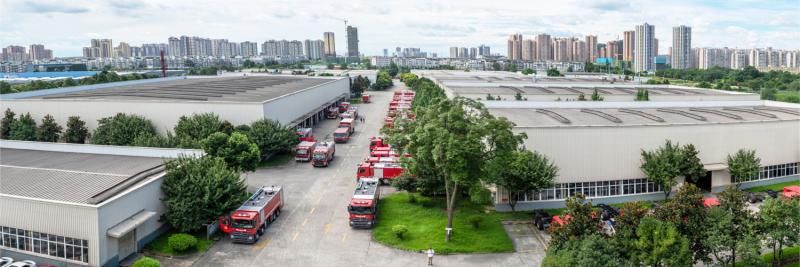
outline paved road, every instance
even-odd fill
[[[358,125],[354,137],[347,144],[337,144],[336,157],[329,168],[315,168],[307,163],[292,163],[273,168],[258,170],[247,175],[247,183],[251,189],[261,185],[282,185],[285,189],[286,203],[282,214],[256,245],[233,244],[227,237],[213,246],[208,252],[195,262],[193,266],[374,266],[425,266],[427,260],[423,254],[392,249],[371,241],[370,230],[353,230],[348,225],[346,208],[355,184],[356,165],[368,155],[368,138],[379,134],[392,92],[370,92],[373,103],[359,105],[359,113],[366,117],[366,123]],[[435,261],[436,266],[539,266],[542,252],[436,256]],[[332,138],[332,133],[337,125],[338,120],[326,120],[314,129],[317,139]],[[395,81],[396,89],[406,89],[399,81]],[[384,194],[394,190],[384,186]]]

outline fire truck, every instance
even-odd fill
[[[367,157],[364,162],[367,163],[395,163],[399,162],[399,158],[397,157]]]
[[[314,141],[313,133],[313,129],[311,128],[298,128],[296,129],[296,133],[298,136],[300,141]]]
[[[354,106],[349,106],[351,107],[348,107],[347,113],[351,113],[353,114],[353,118],[357,118],[358,116],[358,107]]]
[[[220,217],[220,227],[223,232],[230,235],[233,242],[250,243],[256,243],[260,237],[264,234],[268,225],[277,219],[284,204],[284,199],[282,186],[264,186],[258,189],[251,197],[229,216]]]
[[[380,198],[380,192],[379,188],[380,184],[380,180],[376,178],[363,178],[358,183],[350,203],[347,208],[349,215],[349,223],[352,228],[371,228],[376,224],[378,203]]]
[[[335,154],[335,142],[319,142],[313,151],[312,158],[312,165],[316,167],[327,167],[334,158]]]
[[[317,143],[313,141],[303,141],[295,147],[295,160],[298,161],[310,161],[311,159],[311,155],[315,148]]]
[[[333,131],[334,141],[337,143],[344,143],[349,141],[350,137],[350,132],[349,127],[340,127]]]
[[[378,148],[378,149],[371,151],[370,152],[370,157],[400,157],[400,155],[395,151],[390,149],[386,150],[382,148]],[[402,156],[407,158],[412,156],[408,153],[404,153]]]
[[[370,177],[378,178],[382,184],[385,180],[390,180],[395,178],[399,176],[404,170],[400,164],[396,163],[362,163],[358,165],[357,175],[357,180],[360,180],[361,178]]]
[[[348,128],[349,134],[353,134],[355,130],[355,119],[353,118],[345,118],[340,121],[339,126],[340,128],[344,127]]]
[[[326,114],[325,114],[327,119],[337,119],[339,116],[339,111],[338,107],[331,107],[326,110]]]
[[[374,150],[377,147],[389,147],[389,144],[384,142],[383,138],[379,137],[372,137],[369,139],[370,143],[369,147],[370,151]]]
[[[370,95],[368,94],[363,94],[362,97],[362,103],[370,103]]]
[[[341,102],[339,105],[339,113],[343,113],[346,112],[350,105],[350,103],[348,102]]]

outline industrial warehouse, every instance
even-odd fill
[[[190,150],[47,143],[3,140],[0,144],[0,171],[3,175],[0,191],[0,229],[0,255],[20,259],[32,259],[40,265],[71,266],[117,266],[120,261],[136,252],[166,229],[166,225],[159,219],[165,211],[160,198],[164,172],[162,158],[173,158],[179,155],[202,155],[201,150]]]
[[[96,128],[99,119],[115,115],[120,112],[141,115],[151,120],[158,131],[165,132],[173,128],[181,116],[208,112],[215,113],[235,125],[246,124],[263,118],[272,119],[288,126],[311,126],[324,119],[324,112],[327,107],[334,106],[349,96],[349,80],[345,77],[306,77],[251,74],[247,76],[233,76],[172,79],[168,78],[154,82],[143,83],[139,82],[119,85],[111,84],[104,86],[81,86],[64,91],[50,90],[3,95],[2,109],[9,108],[18,114],[29,113],[37,120],[48,114],[53,115],[57,122],[63,125],[69,116],[79,116],[85,121],[90,130]]]

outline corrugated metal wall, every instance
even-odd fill
[[[324,84],[270,101],[263,104],[263,117],[276,120],[283,124],[287,124],[302,117],[313,110],[322,106],[327,103],[344,95],[349,95],[349,79],[342,78],[328,83]]]

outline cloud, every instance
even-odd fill
[[[65,13],[70,14],[85,13],[91,11],[88,8],[75,5],[75,3],[43,2],[27,1],[23,3],[23,10],[28,12],[35,13]]]
[[[147,6],[147,3],[144,2],[139,0],[117,0],[109,2],[109,5],[113,8],[119,10],[132,10],[139,9],[143,8]]]
[[[629,1],[623,0],[599,0],[597,1],[591,1],[589,4],[590,7],[597,10],[606,11],[620,11],[627,10],[633,8]]]

